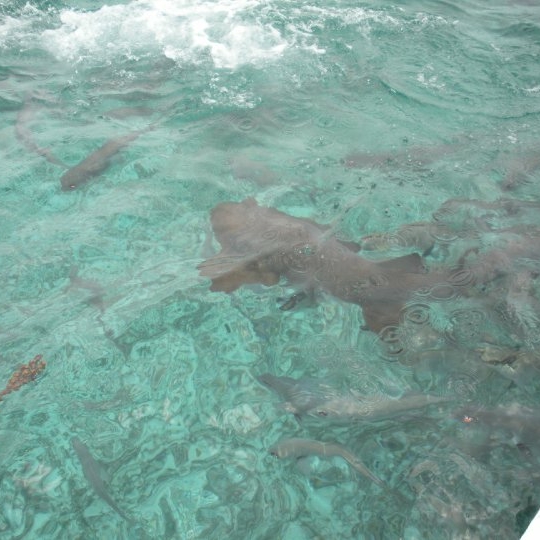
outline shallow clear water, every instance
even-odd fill
[[[540,388],[538,277],[539,273],[540,7],[534,2],[302,2],[134,0],[108,4],[80,0],[76,2],[0,2],[0,216],[0,390],[21,365],[42,353],[46,370],[0,401],[0,538],[255,538],[462,539],[518,538],[540,505],[538,411]],[[318,290],[316,298],[287,311],[277,309],[296,289],[283,279],[276,286],[246,285],[229,294],[212,290],[196,267],[221,249],[212,232],[209,213],[218,203],[249,198],[290,215],[328,225],[339,239],[362,243],[362,257],[380,259],[422,252],[428,269],[451,269],[449,281],[411,291],[401,310],[399,325],[376,332],[365,329],[362,307]],[[325,404],[336,395],[383,405],[420,393],[445,399],[432,406],[376,419],[294,416],[283,398],[257,380],[262,373],[298,379],[304,392]],[[268,449],[287,436],[342,444],[386,484],[379,487],[339,457],[275,458]],[[110,162],[103,159],[76,189],[61,190],[62,175],[111,140]],[[99,460],[110,473],[102,491],[88,478]],[[92,458],[77,456],[71,438],[80,438]],[[108,495],[127,519],[104,500]]]

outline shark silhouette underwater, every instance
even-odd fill
[[[111,139],[106,142],[100,147],[91,153],[75,166],[71,167],[62,175],[60,180],[62,191],[68,191],[73,190],[103,173],[110,165],[113,158],[123,149],[136,139],[143,133],[153,128],[153,126],[144,129],[131,132],[119,137]]]
[[[345,301],[360,305],[363,311],[366,327],[374,332],[399,324],[401,311],[405,303],[414,291],[449,281],[447,272],[428,272],[421,256],[416,253],[381,261],[368,260],[357,255],[358,246],[353,243],[342,242],[332,236],[330,228],[306,218],[293,217],[275,209],[259,206],[252,197],[240,202],[222,202],[211,211],[211,221],[214,234],[222,248],[219,253],[202,262],[198,267],[201,276],[208,277],[212,280],[210,290],[231,293],[244,284],[276,285],[283,276],[290,284],[308,292],[323,291]]]
[[[66,191],[71,191],[85,184],[90,180],[102,174],[111,165],[113,158],[140,136],[145,133],[152,130],[157,126],[157,122],[153,122],[145,128],[129,132],[121,136],[110,139],[77,164],[73,166],[68,165],[58,158],[47,148],[40,147],[35,141],[28,125],[32,119],[35,109],[33,97],[26,99],[18,114],[15,129],[17,137],[27,149],[43,157],[51,163],[67,170],[60,177],[61,190]],[[145,115],[153,113],[151,109],[139,108],[132,108],[110,112],[111,117],[119,113],[122,118],[129,115]]]

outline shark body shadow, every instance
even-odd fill
[[[448,275],[443,272],[428,272],[421,256],[416,253],[382,261],[368,260],[357,255],[358,246],[353,243],[341,242],[330,234],[330,229],[309,219],[292,217],[275,209],[259,206],[252,197],[239,203],[231,202],[220,203],[211,211],[211,222],[214,233],[222,248],[220,252],[201,263],[198,267],[201,275],[212,279],[211,290],[230,293],[245,284],[276,285],[283,276],[292,284],[306,290],[322,290],[342,300],[361,305],[367,329],[377,332],[388,326],[399,325],[400,312],[413,291],[447,281]]]

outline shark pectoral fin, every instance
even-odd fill
[[[417,252],[404,256],[377,262],[377,266],[384,270],[396,272],[396,271],[406,273],[426,273],[426,268],[422,258]]]
[[[288,298],[283,301],[283,303],[278,307],[282,311],[288,311],[296,307],[296,305],[307,297],[307,294],[304,290],[299,292],[292,295]]]
[[[197,267],[201,276],[209,277],[212,281],[211,290],[230,293],[244,284],[254,284],[259,283],[267,286],[271,286],[277,284],[280,278],[280,274],[265,264],[264,259],[256,255],[250,258],[241,256],[222,250],[220,253],[202,262]]]
[[[236,256],[232,256],[222,250],[222,251],[217,254],[212,256],[200,263],[197,267],[201,276],[211,277],[216,277],[226,272],[234,269],[243,263],[242,259]]]
[[[209,289],[214,292],[223,292],[230,293],[234,291],[241,286],[245,282],[241,272],[233,271],[225,274],[218,277],[212,279],[212,284]]]
[[[241,271],[249,265],[249,261],[242,257],[237,255],[232,255],[223,250],[219,253],[210,257],[202,262],[197,267],[201,276],[208,277],[214,280],[232,273]]]
[[[212,283],[210,290],[215,292],[219,291],[228,293],[232,292],[244,284],[254,284],[259,283],[268,286],[276,285],[279,281],[279,274],[275,272],[269,271],[252,270],[245,268],[238,268],[212,279]]]

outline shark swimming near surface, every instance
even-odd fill
[[[398,168],[411,167],[417,170],[426,168],[436,161],[454,155],[458,150],[459,146],[456,143],[452,144],[442,144],[425,147],[417,146],[413,146],[393,149],[386,152],[371,152],[353,151],[343,158],[340,162],[347,168]]]
[[[70,167],[61,160],[54,156],[50,149],[39,146],[35,141],[28,125],[34,116],[35,108],[33,98],[28,98],[18,112],[15,128],[17,137],[27,149],[43,157],[52,164],[57,165],[67,170],[60,178],[62,191],[69,191],[74,190],[105,171],[110,165],[113,157],[142,134],[155,128],[155,122],[146,127],[109,140],[76,165]],[[126,110],[118,114],[141,116],[153,113],[152,109],[139,107]]]
[[[434,404],[449,401],[449,398],[419,393],[408,393],[399,398],[393,399],[381,395],[363,396],[353,391],[341,392],[325,383],[321,380],[312,378],[298,379],[287,377],[278,377],[267,373],[257,377],[260,382],[277,392],[285,401],[285,409],[299,417],[306,415],[340,423],[359,421],[378,421],[402,416],[418,409],[422,409]]]
[[[68,169],[61,177],[61,186],[63,191],[68,191],[73,190],[102,173],[110,166],[111,160],[115,155],[142,134],[154,127],[151,126],[144,129],[131,132],[125,135],[110,140],[105,143],[99,148],[90,154],[78,164]]]
[[[281,459],[286,458],[300,458],[315,455],[321,457],[328,457],[339,456],[349,463],[351,467],[381,487],[386,487],[384,482],[369,470],[362,461],[345,448],[337,443],[323,442],[315,440],[299,438],[290,438],[281,440],[269,449],[270,454]]]
[[[95,493],[104,501],[121,517],[131,523],[130,519],[111,497],[103,479],[104,471],[100,463],[93,457],[88,449],[79,438],[74,437],[70,440],[82,467],[83,473]]]
[[[211,212],[211,222],[215,236],[222,248],[221,252],[202,262],[198,267],[201,276],[209,277],[212,281],[210,290],[230,293],[244,284],[276,285],[283,276],[292,284],[308,291],[324,291],[342,300],[361,305],[367,329],[377,332],[385,327],[399,324],[401,310],[413,291],[447,281],[448,275],[444,272],[428,272],[421,256],[415,253],[387,260],[371,260],[356,255],[357,244],[340,241],[331,235],[330,229],[309,219],[292,217],[275,209],[259,206],[253,197],[239,203],[231,202],[220,203]]]

